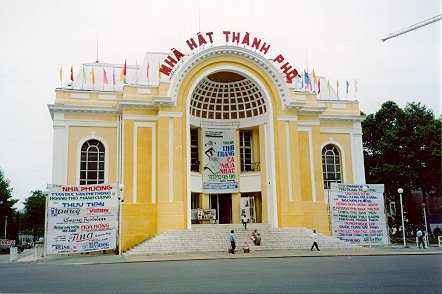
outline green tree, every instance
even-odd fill
[[[43,191],[39,190],[31,191],[32,195],[25,200],[24,205],[24,210],[22,215],[23,223],[21,227],[34,236],[34,242],[37,236],[42,236],[44,233],[45,209],[45,205],[46,201]]]
[[[399,197],[397,191],[400,186],[404,189],[403,199],[404,207],[411,225],[422,226],[422,210],[412,197],[411,191],[421,191],[426,203],[426,197],[440,195],[441,189],[441,154],[440,150],[441,134],[441,119],[435,119],[433,112],[419,103],[410,103],[402,110],[395,102],[387,101],[382,105],[380,110],[374,114],[370,114],[362,124],[365,167],[366,173],[366,179],[368,183],[385,183],[385,193],[387,197],[387,202],[392,201],[398,202]],[[394,220],[390,220],[390,224],[395,223],[397,228],[400,224],[400,218]]]
[[[13,206],[18,200],[10,198],[13,190],[10,186],[10,181],[4,177],[3,169],[0,169],[0,222],[2,230],[0,235],[3,239],[4,235],[5,222],[7,221],[7,238],[16,239],[16,235],[13,234],[15,225],[16,215],[15,209]]]

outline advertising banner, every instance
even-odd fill
[[[118,189],[117,185],[110,185],[103,184],[99,185],[75,186],[70,185],[62,186],[54,186],[50,188],[47,205],[47,224],[46,247],[47,254],[59,254],[80,253],[115,249],[117,236],[118,224]]]
[[[15,246],[16,242],[15,240],[4,239],[0,239],[0,248],[5,249],[5,248],[9,248]]]
[[[206,193],[238,192],[238,184],[237,171],[235,159],[236,149],[236,130],[207,129],[203,129],[203,192]]]
[[[384,184],[376,184],[372,185],[366,184],[362,185],[356,184],[345,184],[331,183],[330,194],[330,205],[331,215],[332,235],[344,241],[361,245],[375,244],[389,244],[388,235],[384,205],[384,197],[383,199],[384,188]],[[362,189],[365,185],[368,189],[366,192]]]

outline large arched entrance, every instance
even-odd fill
[[[191,222],[239,223],[244,216],[251,222],[259,222],[272,223],[274,196],[268,186],[271,178],[273,162],[272,145],[271,111],[272,107],[268,93],[256,78],[250,73],[241,68],[227,67],[222,67],[207,69],[194,83],[188,95],[187,111],[189,139],[189,172],[191,180],[190,188]],[[195,210],[203,210],[205,216],[208,209],[211,220],[204,219],[200,220]],[[193,184],[201,181],[200,185]]]

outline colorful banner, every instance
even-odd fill
[[[331,223],[332,227],[332,235],[344,241],[361,245],[376,244],[389,244],[383,195],[384,191],[384,185],[380,184],[368,185],[331,183],[330,194]],[[363,191],[365,185],[369,190]]]
[[[4,249],[13,247],[14,245],[15,247],[16,241],[14,240],[4,239],[0,239],[0,248]]]
[[[73,186],[55,186],[51,187],[47,205],[47,223],[46,246],[47,254],[59,254],[80,253],[115,249],[117,236],[118,224],[118,189],[117,185],[103,185]]]
[[[236,130],[212,129],[203,129],[203,193],[221,193],[238,192],[238,179],[235,159],[236,149]]]

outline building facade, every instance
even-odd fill
[[[53,120],[54,135],[52,184],[85,184],[114,183],[123,184],[121,212],[121,248],[125,250],[165,230],[190,229],[195,222],[240,223],[244,213],[251,222],[265,223],[275,227],[309,227],[330,235],[330,223],[328,209],[329,184],[333,182],[365,184],[361,122],[364,117],[360,114],[358,101],[339,100],[333,90],[322,89],[323,94],[318,94],[319,90],[315,84],[306,91],[287,81],[272,61],[251,50],[235,46],[214,46],[185,57],[170,77],[159,71],[160,63],[168,55],[147,53],[140,66],[132,66],[98,63],[84,64],[75,81],[64,88],[56,89],[55,103],[48,106]],[[122,81],[114,76],[120,76],[120,71],[126,71]],[[326,78],[319,77],[323,85],[327,85]],[[210,218],[206,220],[203,213],[210,213]]]

